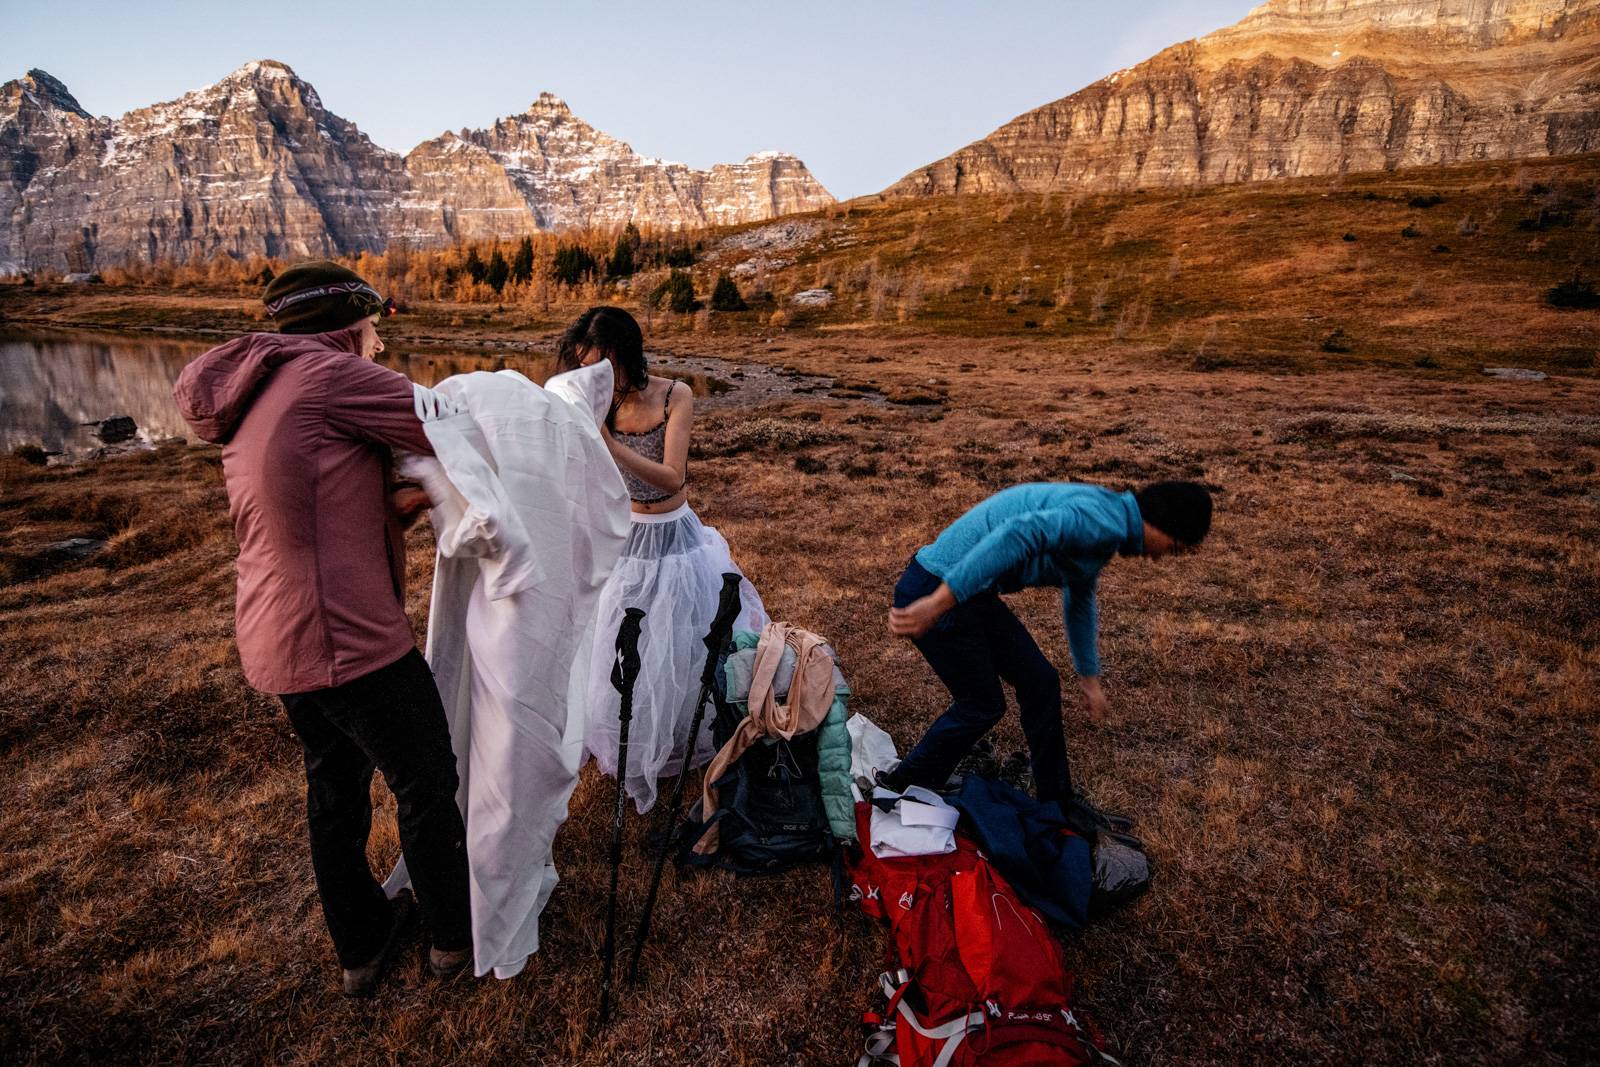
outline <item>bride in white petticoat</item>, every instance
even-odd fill
[[[558,372],[609,360],[615,373],[615,396],[602,432],[629,491],[633,521],[621,556],[600,595],[588,692],[585,748],[606,775],[616,776],[620,698],[610,682],[615,650],[605,636],[616,632],[626,608],[637,607],[646,612],[640,642],[641,667],[632,705],[626,787],[641,814],[654,806],[658,779],[681,771],[685,752],[691,752],[691,767],[705,763],[713,755],[709,715],[693,745],[688,738],[706,649],[702,642],[717,607],[723,572],[738,571],[723,536],[700,521],[686,501],[687,465],[693,418],[693,396],[687,384],[648,373],[641,330],[631,315],[620,308],[601,306],[587,310],[565,333],[558,352]],[[741,583],[742,609],[734,628],[759,631],[768,620],[759,596],[748,581]]]

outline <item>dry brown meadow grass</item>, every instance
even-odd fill
[[[1600,476],[1600,381],[1582,371],[1517,383],[1457,374],[1471,348],[1526,366],[1593,342],[1593,320],[1533,307],[1537,268],[1505,267],[1516,300],[1483,314],[1458,305],[1489,283],[1466,271],[1412,307],[1407,284],[1362,300],[1395,303],[1395,327],[1339,318],[1360,345],[1379,335],[1389,356],[1320,354],[1331,321],[1303,322],[1292,283],[1258,319],[1217,317],[1213,361],[1195,358],[1209,313],[1182,320],[1176,352],[1159,301],[1147,337],[1109,342],[1122,302],[1114,285],[1099,331],[998,330],[971,338],[939,325],[963,289],[923,289],[924,320],[845,332],[825,317],[789,332],[662,331],[661,344],[833,375],[835,390],[703,414],[690,493],[702,517],[722,530],[774,613],[824,632],[842,652],[858,709],[908,743],[942,706],[943,692],[913,649],[886,636],[884,609],[905,556],[966,507],[1013,481],[1074,478],[1121,486],[1169,476],[1201,478],[1219,492],[1214,537],[1191,559],[1114,562],[1103,578],[1103,626],[1112,722],[1094,730],[1069,703],[1066,726],[1077,773],[1103,805],[1135,815],[1159,866],[1151,895],[1065,945],[1086,1005],[1127,1062],[1579,1062],[1600,1048]],[[668,880],[644,974],[608,1033],[592,1035],[603,917],[610,783],[586,775],[557,848],[563,881],[545,917],[545,947],[520,979],[431,985],[409,958],[369,1005],[341,1000],[306,858],[298,748],[277,705],[242,685],[231,641],[232,543],[215,453],[175,447],[89,466],[0,470],[0,842],[0,1047],[7,1062],[452,1062],[789,1064],[851,1062],[882,954],[880,933],[855,913],[835,913],[824,870],[744,882],[718,873]],[[1086,311],[1101,277],[1084,267],[1054,269],[1037,299]],[[1070,672],[1051,597],[1012,597],[1053,660]],[[412,533],[410,608],[421,632],[432,547],[425,523]],[[41,563],[39,547],[77,534],[110,539],[105,553],[77,564]],[[642,903],[644,820],[631,817],[624,915]],[[1181,254],[1176,282],[1220,269],[1221,244]],[[383,787],[373,864],[384,869],[398,851]],[[1051,225],[1089,227],[1104,207],[1056,201]],[[930,215],[914,242],[937,253],[946,231]],[[1150,249],[1161,279],[1173,270],[1171,248]],[[1434,354],[1444,370],[1388,369]],[[1020,748],[1020,730],[1007,719],[998,745]]]

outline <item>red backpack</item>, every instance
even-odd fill
[[[869,1033],[859,1067],[894,1064],[904,1067],[1047,1067],[1070,1067],[1112,1061],[1098,1049],[1098,1039],[1071,1010],[1073,983],[1055,938],[1037,911],[1025,904],[971,842],[957,834],[955,852],[942,855],[880,858],[871,852],[870,803],[857,804],[859,856],[850,862],[851,895],[865,913],[886,923],[900,968],[879,978],[888,1002],[882,1013],[870,1013],[863,1019]]]

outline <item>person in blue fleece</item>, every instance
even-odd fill
[[[1062,725],[1060,676],[1000,595],[1034,587],[1059,587],[1071,654],[1093,723],[1101,722],[1108,704],[1099,680],[1097,586],[1099,572],[1114,555],[1143,555],[1153,560],[1196,548],[1209,531],[1212,509],[1210,493],[1197,483],[1168,481],[1123,494],[1085,483],[1035,483],[1009,487],[975,506],[914,555],[897,584],[888,623],[892,634],[910,638],[951,693],[952,703],[883,783],[898,792],[913,784],[936,789],[943,786],[960,761],[1005,714],[1004,681],[1015,690],[1038,798],[1067,805],[1072,789]]]

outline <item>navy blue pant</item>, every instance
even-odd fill
[[[932,725],[889,779],[895,786],[918,785],[933,789],[942,787],[962,758],[1004,716],[1007,706],[1002,681],[1013,686],[1030,755],[1037,799],[1065,803],[1072,792],[1062,721],[1060,677],[1021,622],[996,593],[983,593],[952,609],[914,643],[952,695],[952,704]],[[942,582],[913,559],[896,585],[894,603],[900,608],[935,591]]]
[[[415,648],[396,662],[335,688],[280,697],[304,749],[311,856],[324,914],[341,965],[349,969],[367,964],[381,951],[390,930],[392,910],[368,863],[366,851],[372,816],[370,784],[375,769],[382,772],[396,800],[399,834],[415,894],[434,947],[455,951],[470,945],[470,915],[464,825],[455,797],[458,779],[446,715],[429,666]]]

